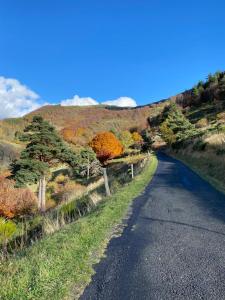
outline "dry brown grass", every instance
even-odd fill
[[[179,150],[175,155],[177,157],[181,159],[189,165],[196,171],[199,173],[222,191],[225,191],[225,133],[216,133],[208,135],[202,138],[203,143],[206,143],[206,147],[201,151],[193,151],[193,143],[189,144],[188,146],[184,148]]]
[[[217,147],[224,147],[225,149],[225,133],[217,133],[213,134],[209,136],[207,136],[204,140],[206,143],[207,141],[207,147],[208,149],[212,148],[214,150],[219,148]]]

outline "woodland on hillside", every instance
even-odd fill
[[[217,72],[214,74],[209,74],[205,82],[201,81],[190,90],[171,99],[172,104],[165,108],[160,115],[152,119],[150,123],[158,128],[162,136],[170,147],[166,149],[172,155],[182,160],[194,169],[195,171],[208,180],[216,187],[225,193],[225,181],[224,177],[225,163],[225,72]],[[174,107],[174,102],[180,106]]]

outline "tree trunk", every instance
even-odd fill
[[[46,206],[46,180],[44,174],[43,177],[40,178],[39,183],[38,201],[38,207],[41,212],[45,212]]]
[[[4,240],[2,245],[3,253],[3,259],[6,258],[7,258],[8,254],[7,243],[8,241],[6,240],[8,239]]]
[[[42,178],[39,179],[38,195],[38,209],[41,210],[42,204]]]
[[[133,164],[131,164],[131,174],[132,180],[134,177],[134,171]]]
[[[45,212],[46,208],[46,180],[45,176],[43,176],[42,181],[42,204],[41,211],[44,212]]]
[[[111,195],[108,182],[108,178],[106,168],[103,168],[103,173],[104,181],[105,185],[106,195],[109,196]]]
[[[89,179],[90,173],[90,165],[89,156],[88,154],[88,158],[87,171],[87,179]]]

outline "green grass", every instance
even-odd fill
[[[134,163],[138,162],[138,161],[148,157],[148,154],[144,153],[138,153],[138,154],[126,156],[127,157],[118,158],[112,159],[114,160],[109,161],[110,164],[122,162],[123,163]]]
[[[66,226],[60,231],[43,239],[15,257],[5,262],[1,262],[0,269],[0,280],[1,284],[0,295],[0,299],[33,299],[54,300],[68,299],[71,294],[73,299],[77,299],[79,293],[85,285],[90,282],[91,276],[94,272],[92,267],[99,259],[103,253],[115,225],[121,222],[126,213],[133,198],[139,195],[152,177],[157,167],[157,160],[154,156],[150,163],[146,166],[141,174],[136,177],[132,183],[128,184],[122,188],[111,197],[106,199],[90,214],[80,219],[76,222]]]

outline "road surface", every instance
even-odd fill
[[[96,267],[96,273],[93,277],[91,283],[85,290],[80,299],[85,300],[89,299],[93,300],[102,299],[109,300],[176,299],[225,299],[225,197],[180,162],[160,153],[158,169],[153,179],[144,192],[136,198],[132,206],[132,213],[127,222],[127,226],[120,237],[114,238],[110,242],[106,251],[106,255]]]

